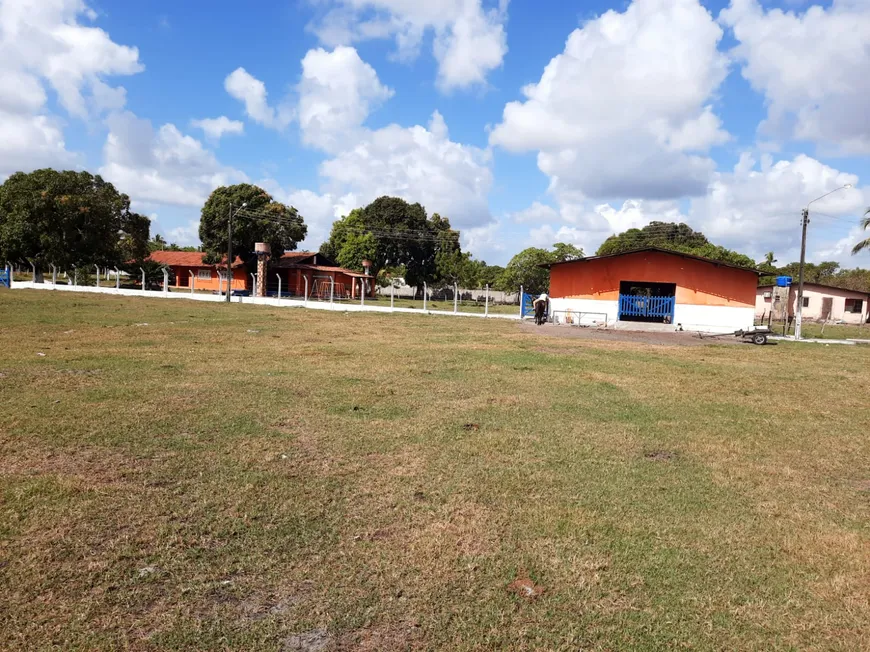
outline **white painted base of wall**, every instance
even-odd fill
[[[681,324],[684,330],[701,332],[720,333],[729,333],[738,330],[751,328],[754,323],[754,307],[706,306],[702,305],[676,304],[674,314],[674,324]]]
[[[423,314],[497,319],[520,320],[519,306],[515,315],[496,313],[489,314],[427,310],[408,308],[394,308],[337,301],[333,303],[326,301],[254,297],[232,296],[230,302],[278,307],[301,308],[346,312],[369,312]],[[12,283],[12,289],[27,289],[105,294],[109,295],[161,299],[189,300],[224,303],[226,298],[215,294],[193,293],[186,291],[164,292],[89,286],[54,285],[50,283],[17,282]]]
[[[674,312],[674,329],[679,323],[685,331],[716,333],[729,333],[737,330],[750,328],[754,322],[754,307],[709,306],[685,304],[676,304]],[[618,301],[560,298],[551,298],[551,308],[557,317],[564,315],[569,309],[574,315],[574,324],[579,317],[580,324],[587,325],[605,323],[611,327],[618,319]]]

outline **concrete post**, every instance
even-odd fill
[[[114,267],[114,268],[116,275],[116,290],[119,291],[120,289],[120,278],[119,271],[117,267]]]
[[[424,281],[423,285],[424,289],[423,306],[423,310],[426,311],[427,309],[427,285]]]
[[[253,273],[249,273],[252,280],[252,296],[257,296],[257,275]]]
[[[458,311],[458,284],[454,283],[454,313],[455,315]]]
[[[485,288],[485,311],[484,316],[488,318],[489,300],[489,285],[487,284]]]
[[[53,286],[57,286],[57,267],[53,264],[49,264],[52,269],[52,282]]]
[[[522,285],[520,287],[519,303],[520,305],[520,318],[522,319],[523,315],[524,293],[524,289]]]
[[[168,295],[169,289],[168,283],[169,277],[169,270],[165,266],[162,270],[164,279],[163,284],[163,293]]]
[[[360,278],[360,305],[364,307],[365,287],[365,279]]]
[[[394,308],[394,292],[395,288],[394,283],[391,279],[391,310],[395,309]]]
[[[334,278],[334,273],[330,278],[331,282],[330,291],[330,304],[332,305],[334,302],[334,287],[335,283]]]
[[[306,276],[302,278],[304,278],[304,283],[305,287],[304,292],[304,304],[307,305],[308,297],[308,277]]]
[[[74,273],[73,278],[73,287],[77,287],[77,276],[78,272],[77,267],[76,265],[73,265],[73,269]]]
[[[100,270],[98,265],[95,265],[96,273],[96,287],[99,288],[100,286]]]
[[[279,273],[274,274],[276,275],[278,282],[278,298],[279,302],[281,300],[282,292],[282,283],[281,278]]]
[[[32,282],[36,284],[36,267],[34,263],[30,262],[30,264],[32,268]]]
[[[140,271],[142,275],[142,280],[141,282],[143,295],[144,294],[146,293],[146,274],[144,269],[140,267]]]
[[[190,278],[190,293],[193,294],[195,289],[195,276],[191,270],[188,270],[188,271]]]

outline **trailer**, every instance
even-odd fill
[[[735,331],[733,335],[750,341],[756,345],[763,345],[767,344],[768,336],[772,335],[773,333],[768,326],[756,326],[749,329],[743,329]]]

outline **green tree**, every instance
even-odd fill
[[[608,237],[597,251],[597,255],[617,254],[649,247],[656,247],[708,258],[744,267],[755,268],[755,261],[749,257],[729,249],[711,243],[703,233],[694,230],[682,223],[652,222],[640,229],[630,229],[620,234]]]
[[[235,215],[233,219],[233,253],[247,263],[254,258],[254,246],[258,241],[270,244],[274,257],[279,257],[284,252],[296,249],[298,242],[305,238],[307,230],[303,217],[293,208],[277,202],[263,189],[251,184],[238,184],[231,186],[222,186],[213,191],[202,208],[200,221],[199,234],[208,262],[214,263],[224,259],[227,251],[228,221],[231,208]],[[244,203],[246,208],[239,211]]]
[[[870,249],[870,236],[855,245],[852,250],[852,254],[854,255],[866,250]],[[868,208],[861,222],[862,229],[866,230],[870,228],[870,208]]]
[[[12,174],[0,187],[0,258],[23,264],[34,263],[40,275],[52,264],[68,271],[72,266],[87,267],[92,265],[119,266],[130,260],[140,260],[147,255],[150,224],[148,218],[131,211],[129,197],[101,178],[86,172],[41,169],[33,172]]]
[[[458,252],[458,233],[451,228],[449,220],[435,213],[427,219],[426,211],[419,203],[411,204],[400,198],[383,196],[377,199],[364,208],[355,210],[334,223],[328,241],[320,248],[323,253],[345,267],[357,270],[362,270],[362,259],[369,259],[372,263],[371,274],[380,279],[382,269],[404,267],[404,279],[410,285],[418,287],[438,280],[438,254]]]
[[[166,250],[169,245],[165,239],[158,233],[148,242],[149,252],[157,251]]]
[[[463,252],[457,248],[450,250],[439,251],[436,255],[437,278],[446,285],[457,285],[462,288],[476,288],[478,267],[469,252]]]
[[[528,248],[518,253],[510,260],[503,273],[497,288],[507,292],[516,292],[521,285],[526,293],[533,294],[538,294],[549,291],[549,285],[550,275],[547,266],[554,263],[580,259],[584,257],[584,252],[572,244],[556,243],[552,251],[541,248]]]
[[[673,248],[678,247],[693,248],[702,247],[709,244],[709,240],[701,233],[695,231],[685,223],[668,223],[654,221],[640,229],[634,228],[608,238],[604,241],[597,251],[597,255],[609,255],[649,247]]]

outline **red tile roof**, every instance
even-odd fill
[[[318,252],[304,251],[292,251],[290,252],[285,252],[281,257],[282,261],[291,261],[299,260],[317,255]]]
[[[188,252],[178,251],[161,250],[150,253],[149,260],[168,266],[176,266],[198,268],[209,268],[216,266],[213,264],[207,264],[202,261],[206,253],[200,252]],[[236,257],[234,262],[233,267],[238,267],[244,265],[240,258]]]
[[[292,269],[302,269],[318,271],[322,271],[340,273],[353,277],[364,278],[368,275],[341,267],[319,265],[299,264],[292,266]]]

